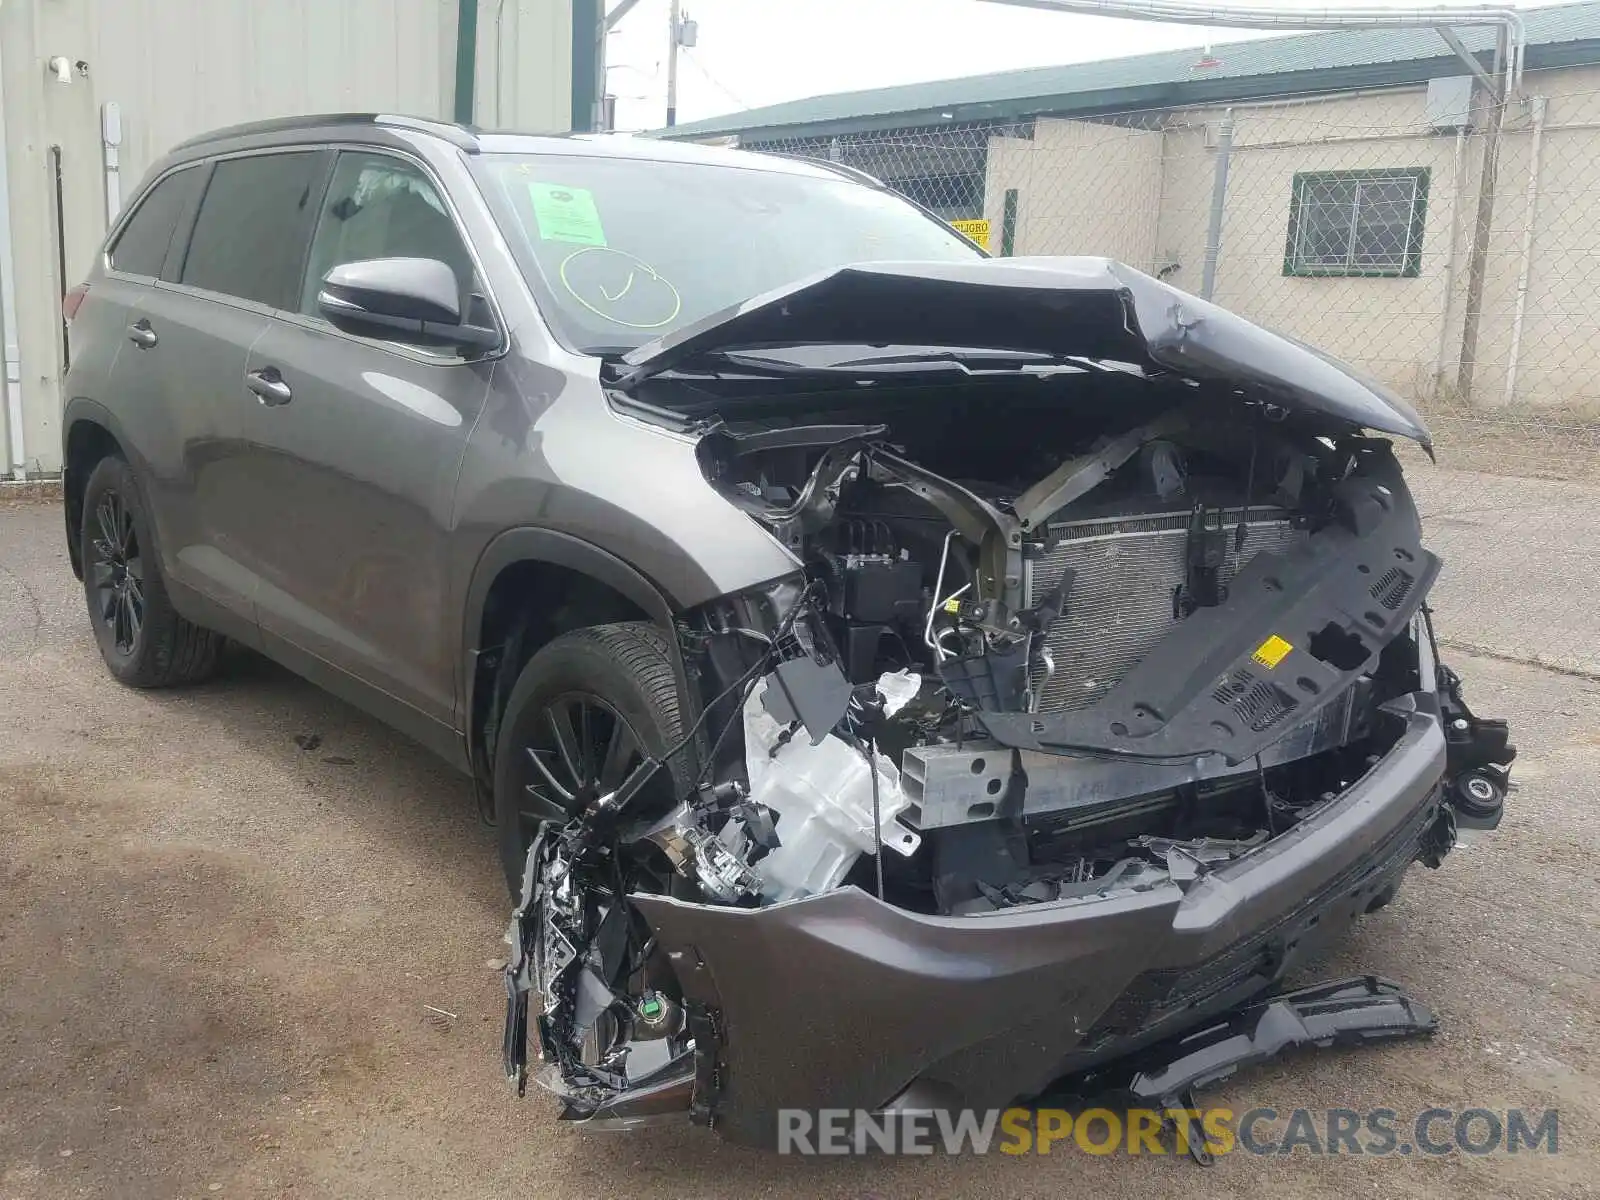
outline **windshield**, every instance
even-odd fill
[[[574,348],[593,353],[632,349],[695,320],[801,278],[852,263],[882,261],[969,261],[983,255],[949,228],[892,193],[840,179],[730,166],[602,157],[488,154],[473,163],[521,269],[539,291],[559,334]]]

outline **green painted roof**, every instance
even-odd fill
[[[1108,111],[1243,99],[1259,96],[1411,83],[1439,75],[1464,73],[1464,69],[1433,28],[1320,32],[1212,45],[1212,56],[1220,65],[1197,69],[1197,48],[810,97],[681,125],[653,136],[699,139],[740,133],[747,142],[773,137],[818,136],[957,121],[994,121],[1048,113]],[[1525,9],[1529,69],[1600,61],[1600,2]],[[1457,30],[1470,51],[1488,53],[1496,35],[1490,27]]]

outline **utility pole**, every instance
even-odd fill
[[[671,0],[670,13],[670,35],[667,71],[666,125],[670,127],[676,125],[677,103],[678,56],[680,48],[694,48],[697,44],[698,25],[695,20],[685,17],[681,10],[681,0]]]
[[[676,125],[678,65],[682,26],[681,0],[671,0],[670,11],[670,33],[667,71],[666,126],[671,127]]]

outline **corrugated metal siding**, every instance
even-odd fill
[[[124,141],[121,156],[125,195],[129,195],[150,164],[175,143],[206,129],[264,117],[308,112],[383,110],[444,117],[452,84],[455,0],[192,0],[54,0],[39,7],[44,45],[51,51],[71,53],[90,62],[89,78],[46,90],[52,141],[63,146],[69,279],[85,274],[106,224],[99,130],[99,105],[112,100],[121,105]]]
[[[453,109],[457,0],[4,0],[0,5],[0,54],[4,54],[5,86],[0,112],[7,125],[19,312],[18,331],[24,359],[25,442],[31,468],[59,469],[59,272],[55,263],[55,202],[47,165],[50,145],[61,146],[68,285],[83,277],[104,234],[107,216],[100,130],[100,106],[115,100],[123,115],[122,177],[124,198],[130,196],[144,172],[169,146],[199,132],[242,121],[311,112],[386,111],[449,119]],[[477,120],[540,131],[562,131],[569,126],[572,44],[569,0],[480,0]],[[45,62],[56,54],[88,63],[88,74],[63,85],[46,78]]]
[[[446,117],[454,39],[454,0],[225,0],[76,0],[77,7],[94,9],[88,40],[97,100],[118,100],[124,111],[125,159],[135,178],[171,144],[210,128],[267,116],[303,112],[388,109],[428,116]]]
[[[565,132],[571,128],[572,7],[569,0],[481,0],[478,34],[475,122],[483,127],[545,133]]]

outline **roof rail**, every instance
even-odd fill
[[[866,171],[852,165],[820,157],[799,155],[784,155],[783,157],[824,168],[851,181],[873,187],[879,190],[889,190],[882,180]]]
[[[365,113],[334,113],[275,118],[229,126],[192,137],[178,144],[174,149],[186,149],[232,138],[261,134],[268,134],[310,129],[366,124],[411,130],[436,136],[468,152],[476,152],[479,147],[475,129],[443,121],[397,114]]]

